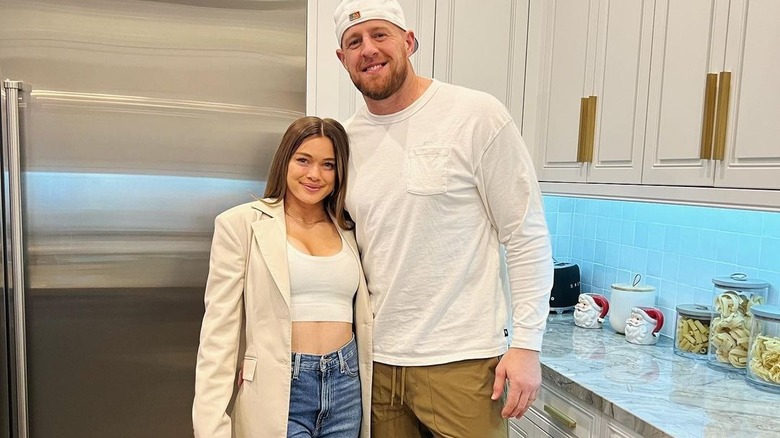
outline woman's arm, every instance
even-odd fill
[[[236,373],[243,315],[243,295],[247,253],[249,249],[244,247],[247,237],[247,227],[239,227],[237,231],[229,221],[229,216],[224,213],[216,218],[214,235],[211,249],[209,274],[205,294],[205,312],[202,324],[196,370],[195,395],[193,407],[193,423],[195,438],[230,438],[232,426],[227,410],[236,384]]]

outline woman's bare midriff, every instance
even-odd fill
[[[335,351],[349,342],[352,337],[352,324],[345,322],[292,322],[292,351],[297,353],[317,355],[321,355]]]

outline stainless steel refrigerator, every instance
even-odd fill
[[[2,291],[0,319],[0,437],[192,437],[191,413],[195,364],[213,219],[221,211],[262,194],[270,160],[285,128],[305,111],[305,0],[0,0],[0,76],[2,87]]]

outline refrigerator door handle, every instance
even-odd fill
[[[21,148],[19,106],[19,94],[24,88],[24,83],[17,81],[4,80],[3,85],[6,91],[7,119],[7,141],[9,185],[11,248],[10,252],[12,268],[11,272],[13,293],[14,335],[16,359],[16,389],[18,438],[27,438],[29,433],[28,420],[26,333],[23,245],[22,220],[21,161]]]

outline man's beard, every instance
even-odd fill
[[[377,86],[372,82],[370,84],[361,80],[357,74],[351,77],[353,83],[360,92],[366,97],[372,100],[380,101],[388,98],[401,88],[408,74],[408,67],[406,62],[403,62],[398,69],[391,71],[388,81],[382,86],[381,84]]]

